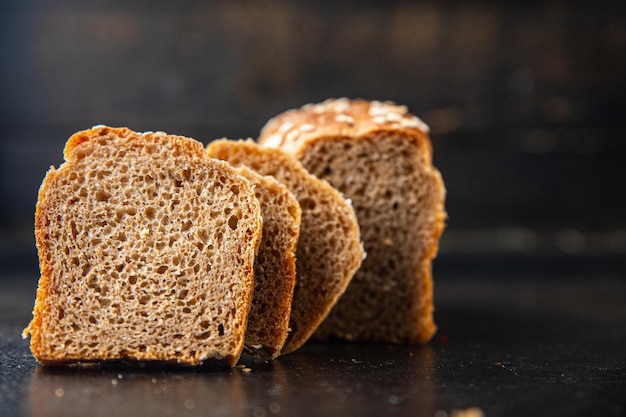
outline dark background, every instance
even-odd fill
[[[507,272],[507,278],[530,268],[545,277],[568,271],[588,271],[624,278],[626,249],[626,12],[622,2],[529,1],[516,5],[484,1],[251,1],[60,1],[28,0],[0,4],[0,268],[3,272],[19,270],[36,280],[37,262],[33,234],[33,214],[39,185],[50,165],[60,165],[65,141],[75,131],[102,124],[188,135],[205,143],[222,136],[233,138],[256,136],[268,118],[287,109],[337,96],[390,99],[407,106],[431,126],[435,162],[447,184],[449,220],[435,268],[444,279],[468,268],[480,274]]]
[[[233,0],[229,1],[0,0],[0,416],[115,414],[151,415],[234,414],[272,415],[272,404],[282,405],[281,415],[336,415],[459,416],[451,410],[477,406],[489,417],[542,416],[623,416],[626,412],[626,73],[626,2],[620,1],[452,1]],[[30,318],[39,273],[32,226],[38,188],[49,166],[61,164],[64,142],[76,131],[102,124],[187,135],[206,143],[215,138],[256,136],[269,117],[290,108],[341,96],[397,101],[431,125],[435,164],[446,182],[449,219],[434,266],[437,336],[425,347],[360,344],[307,344],[302,350],[265,365],[243,358],[252,372],[137,368],[49,369],[37,365],[20,334]]]

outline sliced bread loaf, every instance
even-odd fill
[[[227,161],[236,166],[246,166],[263,175],[271,175],[286,186],[298,198],[302,211],[301,229],[297,247],[296,280],[290,320],[291,331],[281,353],[289,353],[301,346],[313,333],[346,288],[355,272],[361,264],[364,254],[360,241],[359,230],[353,208],[333,187],[309,174],[293,156],[276,149],[263,148],[252,141],[217,140],[208,145],[207,152],[209,156]]]
[[[236,170],[249,180],[254,187],[255,194],[261,205],[263,220],[263,236],[254,267],[255,287],[245,340],[246,350],[256,356],[273,359],[279,355],[289,333],[289,321],[296,275],[296,249],[300,230],[301,216],[300,206],[296,198],[286,187],[270,176],[263,176],[245,167],[241,167]]]
[[[431,263],[437,252],[439,237],[444,227],[444,187],[440,174],[432,165],[432,149],[427,126],[404,107],[388,102],[336,99],[286,112],[273,119],[264,127],[259,142],[266,147],[276,147],[297,157],[311,173],[326,180],[352,200],[358,218],[367,257],[347,290],[317,332],[316,337],[405,343],[426,342],[434,335]]]
[[[207,158],[201,143],[192,139],[151,132],[140,134],[127,129],[100,126],[74,134],[65,146],[65,164],[49,170],[41,186],[36,211],[36,241],[39,254],[41,275],[32,321],[23,335],[31,334],[31,351],[41,364],[120,360],[165,361],[183,364],[197,364],[212,357],[230,365],[236,363],[242,350],[253,290],[253,266],[262,231],[260,206],[248,181],[225,163]]]

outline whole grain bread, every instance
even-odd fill
[[[293,351],[305,343],[317,328],[349,284],[355,272],[361,264],[364,254],[360,240],[358,224],[352,207],[344,197],[326,182],[316,178],[306,171],[294,157],[277,149],[264,148],[250,140],[246,141],[235,141],[222,139],[210,143],[207,147],[208,156],[228,161],[235,166],[246,166],[263,175],[271,175],[286,186],[297,198],[302,210],[302,219],[299,239],[297,247],[296,282],[290,320],[291,331],[281,353],[285,354]]]
[[[289,324],[296,274],[296,249],[300,231],[301,215],[301,208],[296,198],[286,187],[271,176],[263,176],[245,167],[241,167],[236,170],[251,182],[254,188],[255,194],[261,205],[263,220],[263,236],[254,267],[255,287],[245,340],[246,350],[256,356],[272,360],[279,355],[288,335]]]
[[[42,183],[36,209],[36,237],[41,273],[32,321],[23,336],[31,335],[31,351],[41,364],[123,360],[162,361],[194,365],[211,358],[221,360],[228,365],[236,363],[242,350],[253,290],[253,267],[262,232],[261,210],[250,183],[227,164],[206,157],[202,144],[192,139],[151,132],[140,134],[127,129],[100,126],[74,134],[67,142],[64,153],[65,161],[58,169],[51,167]]]
[[[432,147],[428,135],[428,127],[405,107],[388,102],[340,99],[332,99],[323,103],[307,105],[284,113],[269,121],[262,131],[259,141],[264,146],[278,148],[295,156],[311,173],[326,180],[352,200],[358,219],[367,257],[347,290],[316,333],[316,337],[403,343],[427,342],[436,330],[433,320],[432,283],[432,260],[436,254],[446,215],[444,209],[445,188],[440,173],[432,166]]]

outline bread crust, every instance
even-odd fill
[[[301,219],[301,209],[296,198],[286,187],[271,176],[263,176],[244,166],[237,168],[237,172],[249,180],[254,187],[257,198],[260,202],[264,221],[264,233],[255,263],[255,288],[245,341],[245,349],[252,355],[267,359],[274,359],[280,354],[289,333],[289,321],[296,277],[296,249],[299,235]]]
[[[259,140],[261,145],[280,149],[294,155],[314,174],[327,180],[354,201],[368,258],[357,273],[351,285],[317,332],[316,337],[324,339],[333,337],[351,340],[364,340],[403,343],[424,343],[431,339],[436,330],[433,318],[433,298],[432,261],[438,251],[438,240],[445,227],[445,187],[439,171],[432,166],[432,145],[428,136],[429,127],[417,117],[409,113],[407,108],[391,102],[368,101],[361,99],[351,100],[343,98],[328,100],[322,103],[305,105],[301,108],[287,111],[270,120],[263,128]],[[398,164],[407,163],[415,181],[421,182],[421,187],[428,190],[426,208],[428,212],[424,225],[403,225],[407,227],[419,228],[419,243],[414,254],[399,254],[400,258],[415,258],[407,286],[393,282],[401,288],[411,288],[414,296],[398,300],[399,305],[376,305],[375,310],[355,307],[362,305],[365,298],[378,297],[384,290],[373,287],[385,284],[385,278],[373,263],[386,259],[384,251],[394,251],[393,238],[382,237],[381,232],[370,232],[372,222],[370,208],[381,204],[391,188],[395,196],[399,190],[390,182],[387,191],[380,190],[375,202],[363,195],[352,195],[353,190],[347,182],[352,179],[333,173],[332,158],[340,159],[348,148],[381,149],[384,143],[392,153],[397,149],[406,148],[407,152],[395,154]],[[389,309],[397,309],[396,316],[401,315],[407,324],[397,329],[386,329],[394,319],[376,319],[376,315],[393,317]],[[384,179],[384,172],[379,172],[375,177]],[[389,245],[379,242],[384,239],[389,240]],[[377,169],[375,161],[368,165]],[[376,154],[375,158],[387,156]],[[376,303],[369,301],[369,307]]]
[[[388,132],[399,133],[412,140],[427,164],[432,165],[432,145],[428,136],[430,129],[423,121],[416,116],[409,113],[406,106],[400,106],[390,101],[384,102],[342,98],[330,99],[320,104],[309,104],[297,109],[292,109],[280,114],[268,121],[262,129],[258,140],[261,145],[272,148],[277,148],[294,155],[300,160],[312,142],[327,140],[334,140],[342,137],[354,140],[361,140],[376,134]]]
[[[23,332],[24,337],[31,336],[30,348],[36,359],[44,365],[122,360],[156,361],[195,365],[209,359],[216,359],[231,367],[236,363],[243,348],[245,327],[251,306],[253,286],[253,262],[261,239],[262,221],[259,204],[254,195],[249,181],[235,172],[228,164],[206,158],[202,144],[190,138],[168,135],[162,132],[152,132],[138,133],[126,128],[115,128],[104,126],[97,126],[91,129],[75,133],[67,142],[64,151],[65,161],[58,169],[51,167],[45,177],[39,190],[35,216],[35,235],[39,256],[41,274],[31,323]],[[54,349],[44,339],[59,330],[54,327],[54,300],[59,290],[58,285],[68,286],[72,285],[60,271],[55,269],[61,254],[52,252],[53,227],[63,221],[61,212],[51,219],[51,213],[55,213],[56,188],[59,182],[71,183],[75,168],[83,158],[89,158],[92,152],[96,152],[101,143],[108,145],[109,141],[121,144],[121,151],[137,148],[145,149],[147,153],[163,151],[163,143],[167,143],[168,148],[189,163],[190,169],[222,175],[225,181],[237,187],[243,198],[248,198],[250,227],[245,233],[250,239],[241,245],[243,252],[240,279],[241,290],[235,290],[239,296],[233,316],[236,330],[229,334],[229,346],[219,347],[200,342],[201,351],[175,352],[166,348],[160,350],[148,348],[141,350],[122,347],[123,342],[112,350],[89,351],[85,354]],[[89,235],[97,235],[99,230],[92,230]],[[85,200],[75,196],[78,204]],[[52,283],[53,275],[60,282]],[[71,278],[83,285],[80,278]],[[77,311],[84,314],[84,308],[80,307]],[[166,339],[159,343],[170,343]],[[70,334],[64,337],[76,337]],[[147,174],[157,174],[151,171]],[[191,314],[197,314],[190,309]]]

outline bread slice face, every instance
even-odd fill
[[[326,180],[352,200],[358,218],[367,257],[345,293],[316,333],[316,337],[399,343],[420,343],[429,341],[436,329],[433,319],[432,260],[436,254],[446,216],[444,208],[445,189],[440,173],[432,166],[432,147],[428,135],[428,127],[404,107],[388,102],[340,99],[332,99],[323,103],[310,105],[283,113],[269,122],[263,129],[259,142],[266,147],[276,147],[297,157],[311,173]]]
[[[353,208],[341,194],[327,183],[312,176],[293,156],[276,149],[264,148],[250,140],[246,141],[235,141],[222,139],[210,143],[206,148],[209,156],[227,161],[235,166],[246,166],[263,175],[271,175],[286,186],[297,198],[302,210],[302,219],[296,257],[296,281],[290,319],[291,331],[280,353],[285,354],[295,350],[307,341],[348,286],[355,272],[361,264],[364,254],[360,239],[360,232]]]
[[[237,173],[228,164],[206,158],[202,144],[192,139],[151,132],[140,134],[127,129],[100,126],[74,134],[65,146],[65,162],[57,169],[51,168],[41,184],[36,210],[36,237],[41,273],[32,322],[23,334],[31,334],[31,350],[38,361],[43,364],[124,360],[157,361],[195,365],[212,358],[234,365],[242,352],[253,290],[253,267],[262,232],[261,210],[249,181]]]
[[[273,359],[277,357],[286,341],[289,331],[289,321],[296,276],[296,249],[300,232],[301,208],[296,198],[286,187],[271,176],[263,176],[245,167],[238,167],[237,172],[249,180],[253,186],[256,197],[260,203],[263,219],[263,235],[254,267],[255,287],[245,340],[246,350],[253,355],[267,359]]]

